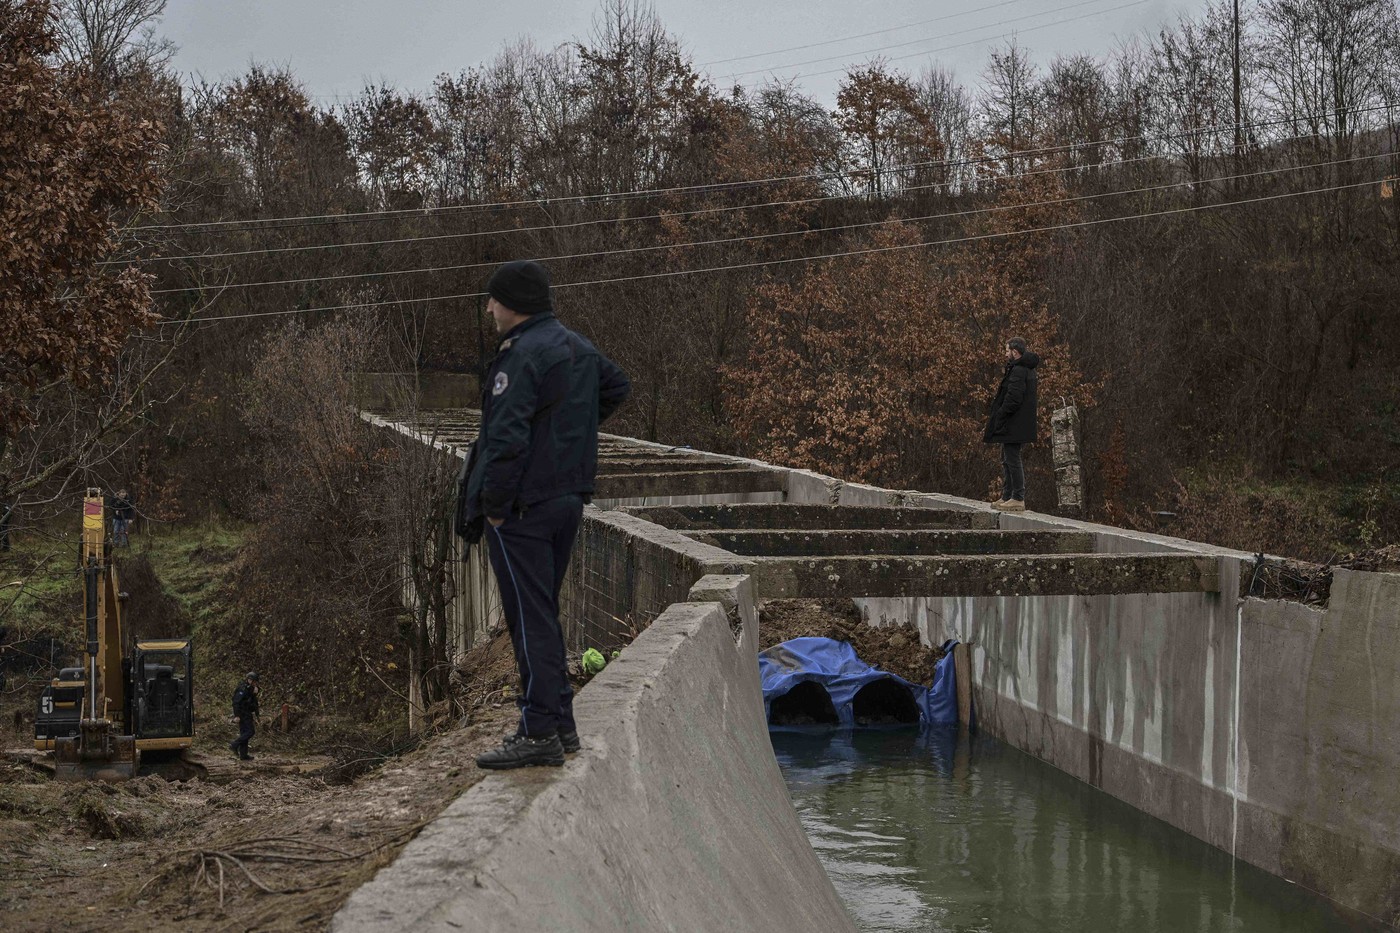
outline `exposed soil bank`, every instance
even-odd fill
[[[209,728],[201,738],[209,777],[179,782],[152,775],[119,785],[59,784],[21,759],[28,751],[12,737],[13,754],[0,769],[0,909],[6,931],[48,931],[60,924],[75,930],[324,930],[336,909],[460,793],[483,777],[472,759],[514,728],[517,714],[511,695],[516,675],[507,637],[500,634],[471,653],[454,683],[470,724],[454,725],[402,756],[383,758],[368,737],[345,733],[300,739],[300,749],[287,748],[294,737],[260,736],[254,740],[255,761],[244,765],[226,759],[217,748],[223,731]],[[318,723],[306,722],[296,730],[314,730]]]
[[[932,686],[936,663],[944,656],[940,648],[923,646],[917,627],[909,623],[872,626],[866,623],[853,600],[782,599],[765,601],[760,608],[760,638],[762,650],[797,637],[822,637],[849,643],[862,661],[914,683]]]

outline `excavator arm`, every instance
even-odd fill
[[[126,705],[126,687],[122,663],[122,629],[119,588],[107,541],[104,498],[100,489],[89,488],[85,497],[80,559],[84,585],[85,656],[85,687],[77,735],[54,739],[55,773],[59,780],[73,781],[90,780],[119,781],[136,776],[140,757],[134,735],[123,735],[115,718],[122,716]]]

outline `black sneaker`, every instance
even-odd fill
[[[576,730],[570,730],[560,729],[558,734],[563,750],[567,754],[571,754],[579,752],[581,748],[581,743],[578,734]]]
[[[506,737],[502,747],[485,753],[476,758],[477,767],[492,770],[504,770],[530,766],[561,766],[564,762],[564,750],[557,733],[546,736],[536,737],[514,735]]]
[[[239,756],[239,760],[246,761],[250,761],[254,760],[254,756],[244,753],[246,754]]]

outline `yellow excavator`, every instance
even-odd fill
[[[89,488],[84,498],[80,566],[83,575],[86,645],[84,666],[63,668],[40,695],[35,720],[35,748],[53,751],[57,780],[121,781],[137,776],[142,751],[188,749],[193,741],[193,658],[190,638],[126,642],[121,609],[127,594],[121,592],[106,532],[105,500],[101,489]]]

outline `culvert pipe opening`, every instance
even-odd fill
[[[838,724],[839,720],[834,704],[826,688],[817,682],[806,681],[798,684],[786,693],[771,700],[769,720],[770,724],[780,726]]]
[[[892,678],[886,677],[871,682],[857,691],[852,701],[852,712],[855,723],[861,725],[905,724],[919,723],[920,718],[919,708],[909,688]]]

